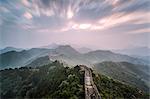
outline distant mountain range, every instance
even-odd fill
[[[75,65],[82,64],[86,65],[91,66],[96,63],[99,63],[105,61],[110,61],[119,62],[123,61],[132,63],[137,64],[149,64],[146,61],[136,58],[125,55],[114,53],[110,51],[102,50],[91,51],[83,54],[79,52],[70,46],[68,45],[61,45],[63,46],[58,46],[58,47],[53,49],[39,48],[34,48],[27,50],[23,50],[19,52],[15,51],[11,51],[4,53],[0,54],[1,61],[0,66],[1,68],[14,67],[24,66],[30,63],[37,58],[41,57],[46,56],[48,55],[50,60],[58,60],[66,63],[70,65]]]
[[[117,50],[112,50],[112,51],[117,53],[124,54],[132,56],[150,56],[150,48],[148,47],[136,47],[134,48],[127,49]]]
[[[49,50],[48,49],[34,48],[33,49],[27,50],[23,50],[19,52],[15,51],[11,51],[4,53],[0,54],[0,61],[1,59],[0,65],[0,69],[12,67],[17,67],[24,66],[30,63],[37,58],[40,57],[48,55]]]
[[[5,53],[11,51],[18,51],[16,52],[21,51],[24,49],[12,47],[7,47],[3,49],[0,49],[0,54]]]
[[[150,48],[148,47],[136,47],[132,48],[124,49],[115,50],[111,50],[112,52],[122,54],[127,55],[138,58],[144,58],[142,59],[149,57],[150,55]],[[18,51],[16,52],[24,50],[23,48],[7,47],[5,47],[7,48],[0,49],[0,54],[5,53],[11,51]],[[46,46],[37,47],[39,48],[46,49],[55,49],[60,46],[64,46],[66,45],[61,45],[54,43],[51,44]],[[76,47],[78,48],[73,48],[76,50],[81,53],[86,53],[94,51],[93,50],[89,48],[83,47]],[[105,49],[104,51],[106,51]]]
[[[137,58],[132,57],[127,55],[125,55],[114,53],[110,51],[102,50],[98,50],[96,51],[92,51],[88,53],[84,54],[85,58],[90,61],[92,61],[92,63],[96,63],[106,61],[122,62],[120,61],[130,62],[136,64],[148,64],[148,62],[141,60]]]
[[[50,44],[45,46],[38,47],[40,48],[53,49],[57,48],[59,45],[55,43]]]
[[[77,51],[81,53],[87,53],[91,51],[92,51],[92,49],[84,47],[80,47],[82,48],[76,48]]]
[[[82,47],[80,47],[76,46],[75,48],[78,52],[82,53],[86,53],[92,51],[90,48]],[[38,47],[40,48],[53,49],[58,48],[56,47],[63,46],[55,43],[53,43],[45,46]]]

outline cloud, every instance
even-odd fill
[[[145,12],[149,10],[149,5],[150,1],[148,0],[141,0],[143,1],[139,0],[130,0],[130,2],[124,5],[120,6],[120,8],[116,9],[115,10],[119,12],[123,12],[130,13],[137,11],[144,11]]]
[[[111,28],[120,28],[118,27],[124,24],[129,25],[133,24],[132,25],[133,27],[138,25],[139,24],[143,24],[150,23],[148,20],[145,19],[149,16],[150,16],[150,13],[137,12],[126,14],[125,12],[123,13],[115,13],[110,16],[105,17],[98,20],[96,21],[98,22],[89,23],[91,22],[79,22],[71,21],[67,23],[67,26],[64,26],[63,30],[67,31],[68,30],[74,29],[75,30],[82,30],[84,29],[93,31],[91,30],[105,30]]]
[[[23,16],[28,19],[29,19],[29,20],[33,18],[32,14],[28,12],[25,12]]]
[[[146,29],[141,29],[137,30],[129,31],[129,34],[141,34],[145,33],[150,35],[149,32],[150,34],[150,28],[144,28]]]
[[[67,12],[67,18],[70,19],[74,16],[74,12],[69,8]]]
[[[107,29],[110,27],[112,27],[122,24],[126,23],[125,24],[133,22],[132,23],[136,22],[135,23],[142,20],[146,20],[144,19],[147,18],[148,15],[149,17],[150,13],[136,12],[133,13],[128,13],[130,14],[122,13],[116,13],[110,16],[103,18],[98,21],[99,23],[100,24],[106,28]]]
[[[52,0],[22,0],[21,3],[25,6],[20,8],[22,9],[17,9],[16,13],[17,12],[21,11],[20,16],[23,12],[23,16],[27,19],[31,20],[34,16],[35,19],[33,23],[37,24],[38,23],[39,25],[44,26],[49,28],[54,27],[55,22],[62,24],[68,24],[70,20],[75,22],[72,22],[78,25],[73,25],[73,27],[79,26],[81,24],[92,24],[92,26],[90,26],[91,30],[94,30],[112,27],[126,22],[130,20],[132,20],[133,17],[142,16],[139,14],[140,15],[129,13],[127,12],[132,12],[134,8],[136,8],[140,6],[138,5],[142,5],[142,9],[141,7],[140,12],[142,14],[146,13],[141,11],[144,7],[143,3],[144,4],[145,4],[149,1],[145,0],[142,2],[138,0],[138,2],[135,0],[89,0],[75,0],[77,1],[71,0],[56,0],[58,1]],[[140,22],[144,22],[143,19],[137,19],[137,24],[140,20]],[[59,26],[62,26],[59,28],[65,28],[61,25],[56,24]],[[139,12],[137,8],[136,14],[137,13]],[[45,20],[45,15],[46,17],[47,23]],[[52,18],[50,17],[56,17],[54,18],[50,19]],[[39,21],[41,21],[40,24],[38,22]],[[119,15],[124,14],[121,16]],[[99,24],[98,22],[99,20]]]
[[[42,36],[46,38],[50,37],[59,41],[62,35],[65,35],[63,39],[64,41],[66,38],[66,42],[74,43],[79,38],[85,38],[84,44],[90,43],[87,45],[92,45],[93,43],[100,42],[113,42],[112,46],[115,42],[116,44],[115,37],[120,37],[120,41],[124,35],[129,36],[130,40],[135,39],[131,36],[139,35],[144,35],[142,38],[136,36],[136,40],[139,39],[139,41],[144,40],[145,35],[149,33],[150,19],[149,20],[150,15],[149,10],[149,0],[12,0],[14,1],[8,0],[0,0],[0,23],[4,35],[8,29],[7,34],[12,32],[15,34],[16,30],[19,28],[22,33],[27,33],[30,31],[31,34],[33,34],[33,37],[40,34],[39,38]],[[105,35],[110,35],[108,38],[113,40],[104,40],[106,39]],[[68,38],[74,38],[72,37],[76,37],[74,42]],[[54,33],[53,36],[55,37],[51,37],[52,33]],[[5,42],[7,39],[9,35],[7,35]],[[93,40],[89,40],[89,39],[97,38]],[[45,36],[46,33],[49,36]],[[127,46],[128,44],[123,43]],[[144,43],[139,43],[142,44]]]
[[[1,6],[0,8],[0,12],[5,12],[6,13],[11,12],[5,7]]]
[[[30,4],[29,0],[22,0],[23,5],[28,6],[28,7],[31,6],[31,2]]]

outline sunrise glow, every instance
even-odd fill
[[[70,10],[68,10],[67,14],[67,18],[70,19],[74,16],[74,13]]]
[[[81,29],[89,29],[91,26],[91,24],[80,24],[79,27]]]

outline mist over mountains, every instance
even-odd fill
[[[124,54],[132,56],[142,57],[146,56],[150,56],[150,48],[148,47],[133,47],[135,48],[131,48],[119,50],[112,50],[115,52],[122,54]]]
[[[0,49],[0,54],[5,53],[11,51],[22,51],[24,49],[20,48],[11,47],[7,47],[3,49]]]
[[[75,65],[82,64],[92,66],[92,64],[99,63],[105,61],[109,61],[120,62],[124,61],[126,62],[130,62],[134,64],[140,64],[145,65],[149,64],[148,61],[133,57],[126,55],[118,54],[110,51],[104,50],[100,50],[92,51],[85,53],[81,53],[79,52],[75,49],[69,45],[59,45],[55,46],[57,45],[49,47],[49,49],[47,48],[34,48],[27,50],[21,50],[23,51],[13,48],[9,49],[11,50],[3,49],[3,52],[6,52],[1,54],[0,55],[1,61],[2,61],[0,65],[1,68],[12,67],[24,66],[30,63],[37,58],[44,56],[49,56],[49,59],[52,60],[59,60],[63,62],[65,62],[70,65]]]

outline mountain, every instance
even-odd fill
[[[0,54],[1,63],[0,64],[0,68],[3,69],[3,68],[16,67],[25,66],[29,64],[33,64],[37,62],[42,59],[37,59],[37,58],[46,56],[48,55],[51,61],[52,60],[59,60],[67,64],[75,65],[80,64],[86,64],[86,62],[89,63],[82,57],[81,57],[82,55],[77,51],[75,49],[68,45],[62,45],[64,46],[60,46],[55,49],[49,49],[39,48],[35,48],[27,50],[24,50],[20,52],[12,51],[6,53]]]
[[[53,54],[52,52],[50,53],[49,54],[50,61],[51,60],[55,61],[53,60],[58,60],[67,64],[71,66],[76,65],[82,64],[87,65],[91,65],[91,63],[85,59],[83,55],[70,46],[68,45],[62,45],[64,46],[60,46],[55,49],[53,49]]]
[[[111,62],[108,61],[104,62],[95,64],[95,70],[98,71],[98,72],[113,78],[118,80],[129,84],[132,85],[136,86],[146,91],[149,91],[150,85],[149,80],[150,76],[149,71],[149,66],[143,65],[137,65],[126,62]]]
[[[112,50],[115,52],[128,55],[133,56],[150,56],[150,48],[146,47],[137,47],[128,49],[116,50]]]
[[[110,51],[102,50],[98,50],[96,51],[92,51],[84,54],[84,58],[93,63],[93,64],[96,63],[102,62],[105,61],[110,61],[119,62],[123,61],[132,63],[137,64],[148,64],[144,62],[146,61],[141,60],[137,58],[131,57],[127,55],[125,55],[114,53]]]
[[[5,53],[11,51],[18,51],[16,52],[21,51],[24,49],[11,47],[7,47],[5,48],[0,50],[0,54]]]
[[[0,61],[1,59],[0,65],[0,69],[12,67],[17,67],[24,66],[28,64],[37,58],[40,57],[48,55],[48,52],[51,50],[38,48],[34,48],[29,50],[24,50],[20,52],[12,51],[7,52],[2,54],[0,54]]]
[[[14,67],[23,66],[27,65],[33,61],[40,57],[49,56],[49,59],[53,61],[56,60],[58,60],[67,64],[70,66],[81,64],[89,66],[93,66],[93,64],[102,62],[103,61],[112,61],[117,62],[124,61],[136,64],[149,64],[143,60],[136,58],[131,57],[126,55],[123,55],[104,50],[91,51],[87,53],[81,54],[83,53],[80,53],[76,50],[70,46],[68,45],[64,45],[62,46],[58,46],[57,48],[53,49],[37,48],[33,48],[28,50],[24,50],[19,52],[15,51],[5,52],[7,53],[0,54],[1,64],[0,62],[0,67],[1,69],[5,68]]]
[[[98,90],[100,94],[102,99],[149,99],[149,95],[148,93],[150,92],[145,92],[134,86],[130,84],[131,85],[127,84],[126,84],[115,79],[109,77],[100,73],[96,73],[95,71],[92,71],[93,78],[95,85],[96,85]]]
[[[141,56],[133,55],[131,56],[139,59],[143,61],[147,64],[149,65],[150,63],[150,56]]]
[[[71,65],[75,65],[82,64],[90,66],[92,66],[92,64],[98,63],[104,61],[111,61],[118,62],[123,61],[130,62],[136,64],[149,64],[143,60],[125,55],[114,53],[110,51],[102,50],[91,51],[87,53],[81,54],[83,53],[80,53],[76,50],[70,46],[68,45],[64,46],[60,46],[53,50],[53,52],[55,52],[55,54],[53,53],[49,54],[50,59],[55,60],[65,61],[67,63]]]
[[[81,53],[87,53],[93,50],[90,49],[85,47],[80,47],[82,48],[76,48],[77,51]]]
[[[142,60],[149,61],[150,63],[150,56],[132,56],[134,57],[138,57],[140,59],[144,59]]]
[[[69,45],[61,45],[63,46],[59,46],[54,50],[57,52],[65,55],[72,56],[81,54]]]
[[[57,48],[59,45],[55,43],[52,43],[52,44],[44,46],[39,47],[41,48],[52,49],[53,49]]]
[[[34,60],[30,63],[25,66],[29,67],[39,67],[45,65],[52,63],[51,62],[48,56],[43,56],[45,57],[40,57]]]

